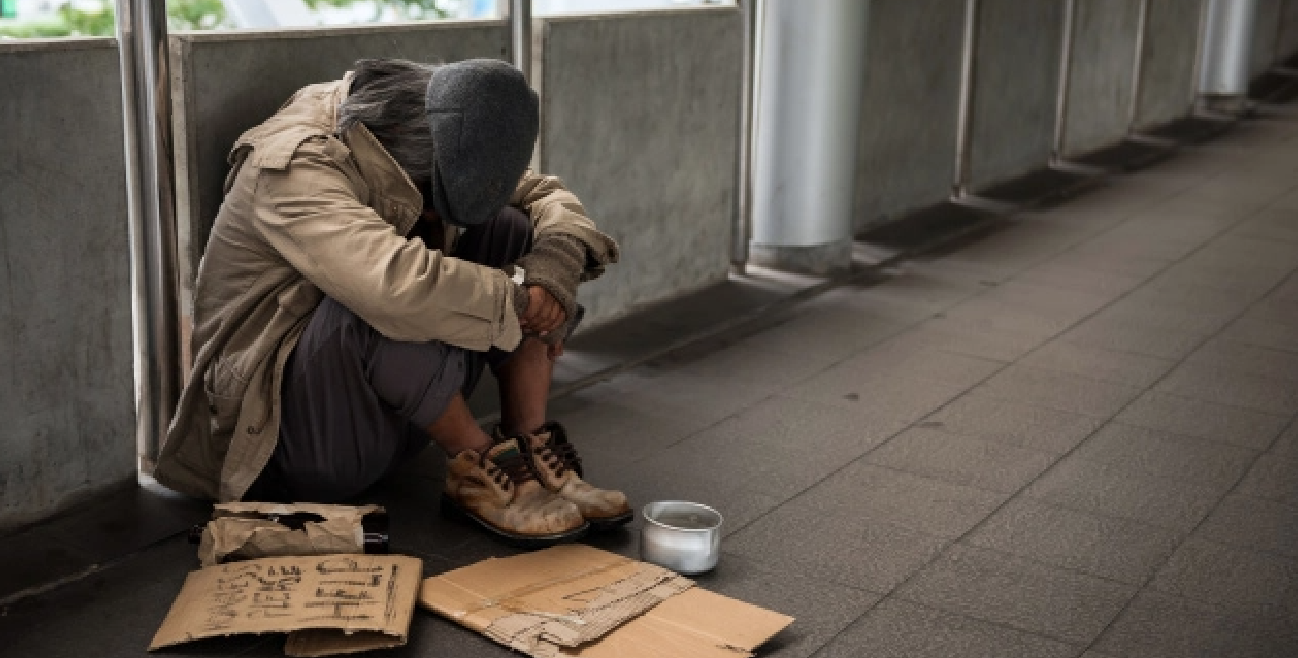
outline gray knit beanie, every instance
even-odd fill
[[[457,226],[472,226],[485,222],[503,209],[527,168],[539,130],[539,104],[537,96],[518,69],[502,61],[490,59],[472,59],[442,66],[434,71],[428,86],[426,106],[430,128],[434,138],[434,159],[430,190],[432,208],[446,221]]]

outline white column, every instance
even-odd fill
[[[848,270],[851,261],[853,201],[859,126],[864,82],[868,2],[864,0],[764,0],[759,30],[753,202],[752,262],[802,272],[829,273]]]
[[[1201,56],[1199,95],[1211,98],[1243,98],[1247,96],[1250,80],[1250,64],[1257,12],[1257,0],[1209,0],[1207,4]]]

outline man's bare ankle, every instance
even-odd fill
[[[473,450],[480,454],[487,452],[491,447],[493,443],[492,438],[484,432],[478,431],[475,436],[464,437],[464,439],[448,440],[438,441],[439,446],[450,456],[454,456],[466,450]]]
[[[531,434],[535,432],[545,424],[545,420],[528,419],[523,421],[503,421],[500,426],[500,432],[505,436],[514,436]]]

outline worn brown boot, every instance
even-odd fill
[[[483,455],[471,450],[461,452],[448,462],[443,511],[468,517],[493,535],[510,544],[525,548],[541,548],[580,537],[589,527],[576,505],[552,492],[539,482],[517,440],[511,439],[498,442]]]
[[[520,443],[530,447],[533,468],[542,484],[548,489],[575,504],[584,518],[590,523],[592,530],[608,530],[622,525],[632,520],[632,513],[625,495],[619,491],[597,488],[584,481],[580,459],[575,448],[568,440],[563,426],[556,422],[549,422],[530,434],[519,438]]]

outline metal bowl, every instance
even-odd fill
[[[723,516],[711,507],[697,503],[681,501],[659,501],[647,504],[642,511],[646,524],[641,534],[641,555],[643,560],[686,575],[700,574],[715,568],[720,555],[720,541]]]

